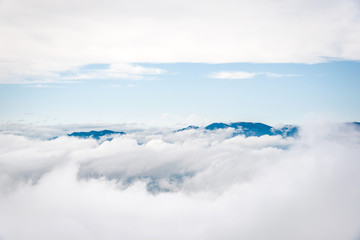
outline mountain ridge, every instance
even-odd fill
[[[72,137],[85,138],[93,138],[97,140],[100,140],[101,137],[111,135],[118,134],[123,135],[127,133],[120,131],[120,132],[104,129],[106,130],[97,131],[91,130],[93,131],[85,132],[74,132],[70,134],[68,134],[66,135]]]
[[[208,125],[204,127],[204,130],[209,131],[214,131],[218,129],[222,129],[233,128],[235,129],[233,136],[242,135],[249,137],[253,136],[258,137],[265,135],[273,136],[276,135],[281,135],[284,137],[293,137],[297,135],[299,130],[297,126],[290,125],[286,125],[279,129],[273,127],[262,123],[254,122],[233,122],[228,124],[221,122],[216,122]],[[181,131],[189,130],[194,128],[194,126],[190,126],[189,127],[177,130],[176,132]],[[200,128],[196,126],[195,126],[195,127]]]
[[[173,133],[177,133],[185,131],[193,130],[214,131],[221,129],[233,128],[234,132],[232,136],[244,135],[246,137],[258,137],[262,136],[267,135],[271,136],[280,135],[285,138],[288,137],[294,137],[298,136],[299,131],[299,127],[294,125],[285,125],[280,128],[276,128],[266,124],[257,122],[235,122],[227,123],[219,122],[215,122],[210,124],[203,127],[192,125],[179,129],[173,131]],[[91,138],[99,140],[104,136],[109,136],[117,134],[122,135],[126,134],[126,132],[120,131],[115,131],[104,129],[106,130],[97,131],[91,130],[93,131],[74,132],[66,135],[72,137],[85,138]],[[360,122],[349,122],[345,124],[350,124],[355,126],[356,128],[360,128]],[[112,140],[111,136],[110,138],[105,139],[108,140]]]

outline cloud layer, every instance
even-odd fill
[[[181,132],[166,131],[161,134],[134,132],[100,144],[94,140],[63,137],[52,140],[39,140],[13,135],[0,135],[1,146],[0,159],[0,235],[2,239],[100,239],[250,239],[357,239],[360,235],[360,196],[359,155],[360,133],[350,126],[336,125],[311,125],[302,127],[300,138],[296,139],[273,136],[252,137],[246,138],[242,136],[231,138],[231,129],[205,132],[192,129]]]
[[[296,1],[286,0],[271,2],[263,0],[247,1],[187,1],[172,1],[158,0],[149,2],[144,0],[128,1],[116,1],[112,0],[100,1],[73,1],[65,0],[59,3],[42,0],[31,1],[17,0],[2,0],[0,4],[0,27],[2,32],[0,42],[0,81],[17,81],[35,77],[50,81],[56,73],[73,69],[78,66],[94,63],[107,63],[112,64],[142,62],[199,62],[214,63],[237,62],[292,62],[311,63],[325,61],[329,59],[360,60],[360,47],[359,2],[355,0],[336,0]]]

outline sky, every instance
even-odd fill
[[[0,99],[1,123],[18,122],[40,124],[79,123],[113,123],[136,122],[154,125],[204,124],[215,121],[252,121],[270,123],[301,123],[318,117],[335,121],[360,121],[359,93],[360,61],[360,6],[357,0],[332,0],[302,1],[286,0],[271,2],[262,0],[248,1],[126,1],[71,1],[51,2],[43,0],[1,0],[0,5],[0,27],[2,34],[0,41]]]
[[[63,240],[164,239],[249,240],[360,240],[360,127],[354,121],[360,122],[360,0],[354,0],[142,0],[0,0],[0,240],[44,239]],[[269,135],[247,137],[241,133],[244,129],[229,128],[208,130],[203,126],[215,122],[235,122],[240,121],[262,122],[276,128],[286,124],[297,124],[295,136]],[[105,130],[123,131],[127,134],[111,134],[98,139],[69,136],[73,131]],[[202,127],[175,131],[195,124]]]
[[[135,122],[146,123],[150,125],[168,125],[204,124],[214,121],[232,122],[241,121],[265,122],[269,124],[286,123],[301,123],[320,116],[330,121],[360,121],[360,62],[350,61],[335,61],[315,64],[285,63],[235,63],[217,64],[195,63],[135,64],[120,66],[134,72],[112,72],[113,66],[109,64],[95,64],[83,66],[73,71],[59,73],[59,81],[52,83],[32,83],[33,79],[26,83],[12,84],[0,85],[1,99],[2,122],[35,123],[39,124],[76,123],[114,123]]]

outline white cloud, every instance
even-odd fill
[[[98,79],[127,79],[134,80],[144,79],[144,77],[151,75],[157,75],[165,73],[165,70],[158,68],[147,68],[139,65],[127,64],[110,64],[109,68],[103,69],[92,69],[84,70],[80,69],[74,70],[73,73],[66,77],[61,77],[64,79],[75,80]]]
[[[73,67],[70,69],[58,69],[58,71],[42,70],[33,70],[31,66],[25,66],[26,70],[18,69],[17,66],[5,67],[5,71],[0,71],[0,84],[31,84],[35,87],[49,87],[49,85],[45,85],[43,84],[64,83],[75,83],[84,80],[94,79],[101,80],[107,79],[114,80],[122,80],[124,79],[129,80],[152,79],[153,76],[165,73],[165,70],[158,68],[149,68],[138,65],[124,63],[120,64],[110,64],[108,68],[102,69],[91,68],[87,69],[83,69],[83,67]]]
[[[219,72],[215,72],[211,74],[208,76],[209,78],[222,79],[250,79],[256,76],[261,75],[266,76],[272,78],[291,77],[300,76],[296,74],[284,74],[268,72],[265,73],[261,72],[254,72],[234,71],[221,71]]]
[[[312,63],[335,59],[360,60],[360,47],[359,2],[355,0],[334,0],[298,1],[286,0],[271,2],[265,0],[243,1],[228,0],[224,1],[173,1],[169,4],[166,0],[147,1],[143,0],[129,1],[116,1],[112,0],[100,1],[93,0],[85,2],[81,0],[75,1],[65,0],[60,3],[43,0],[32,1],[18,0],[2,0],[0,10],[0,27],[1,31],[0,48],[0,77],[3,82],[17,82],[29,77],[42,80],[53,80],[57,72],[70,70],[77,66],[100,62],[114,64],[124,62],[128,63],[141,62],[204,62],[208,63],[231,62],[295,62]],[[15,77],[19,73],[20,80]]]
[[[256,73],[247,72],[239,71],[222,71],[220,72],[213,73],[208,77],[212,78],[221,79],[249,79],[254,77],[258,74]]]
[[[276,73],[266,72],[268,73],[264,73],[269,77],[274,78],[289,77],[295,77],[300,75],[296,74],[282,74]]]
[[[0,190],[0,236],[4,239],[114,239],[255,239],[298,239],[319,240],[358,239],[360,229],[360,191],[358,185],[360,181],[359,142],[360,134],[349,126],[327,125],[322,124],[315,126],[303,126],[300,139],[285,139],[275,136],[245,138],[241,136],[229,139],[226,131],[206,132],[191,130],[177,133],[149,134],[144,137],[139,131],[116,138],[112,141],[99,144],[95,141],[64,137],[49,141],[33,140],[18,136],[0,134]],[[146,189],[150,187],[161,187],[170,191],[152,195]],[[137,144],[140,138],[145,141],[141,144]]]
[[[139,65],[123,64],[112,64],[110,67],[109,72],[114,73],[115,75],[119,73],[124,73],[134,75],[155,75],[162,74],[166,71],[165,70],[157,68],[147,68]]]

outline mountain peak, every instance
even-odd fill
[[[98,131],[80,132],[74,132],[70,134],[68,134],[68,136],[82,138],[93,138],[97,140],[98,140],[103,136],[109,135],[118,134],[122,135],[126,133],[124,132],[120,132],[109,130],[101,130],[103,131]]]
[[[245,135],[246,137],[253,136],[257,136],[257,137],[265,135],[273,136],[274,135],[281,135],[284,137],[291,137],[295,136],[298,132],[298,128],[294,126],[290,125],[287,125],[280,129],[276,129],[273,127],[262,123],[246,122],[235,122],[228,124],[220,122],[218,123],[213,123],[205,127],[205,130],[210,130],[210,131],[218,129],[234,128],[236,130],[234,134],[234,136],[239,135]]]

